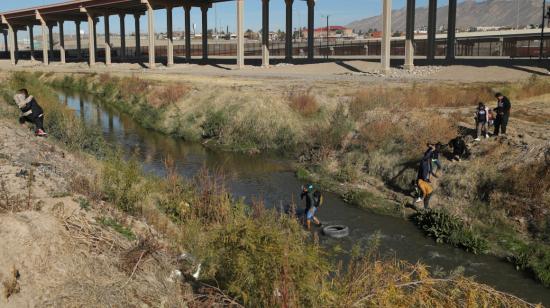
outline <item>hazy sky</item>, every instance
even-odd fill
[[[315,21],[316,27],[324,25],[327,21],[322,16],[329,14],[330,25],[344,25],[355,20],[380,14],[382,0],[317,0],[315,10],[316,17]],[[214,5],[208,14],[208,28],[217,28],[225,29],[228,25],[230,30],[234,31],[236,23],[236,2],[228,2]],[[245,28],[256,30],[261,29],[261,0],[245,0]],[[270,0],[270,27],[273,30],[285,28],[285,7],[284,0]],[[60,0],[27,0],[15,1],[0,0],[0,12],[28,7],[63,2]],[[304,1],[296,0],[294,6],[294,27],[302,27],[307,25],[307,7]],[[165,10],[157,10],[155,14],[155,32],[166,32],[165,15]],[[183,8],[179,7],[174,9],[174,29],[178,31],[184,28]],[[191,22],[197,25],[197,31],[200,32],[200,12],[199,8],[193,8],[191,16]],[[119,32],[119,22],[117,16],[110,16],[111,32]],[[127,34],[134,31],[134,24],[133,17],[126,16]],[[405,6],[406,0],[393,0],[393,9],[399,9]],[[66,22],[66,33],[74,33],[74,27],[72,23]],[[426,6],[428,0],[417,0],[417,7]],[[144,15],[141,19],[142,31],[146,30],[146,19]],[[98,32],[103,33],[103,24],[102,19],[98,25]],[[447,5],[447,1],[439,1],[441,5]]]

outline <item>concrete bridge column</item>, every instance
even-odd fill
[[[414,68],[414,41],[415,19],[415,9],[416,5],[415,0],[407,0],[406,30],[405,51],[405,57],[404,70],[410,70]]]
[[[10,57],[11,63],[12,65],[16,65],[15,45],[15,40],[14,36],[15,36],[13,27],[8,22],[8,31],[9,41],[8,46]]]
[[[285,0],[286,8],[286,17],[285,50],[285,58],[287,62],[291,62],[293,57],[293,39],[292,41],[293,31],[292,27],[293,25],[292,17],[293,9],[293,1],[295,0]]]
[[[151,69],[155,68],[155,59],[156,61],[155,52],[155,40],[154,19],[154,12],[152,6],[149,4],[147,4],[148,26],[148,30],[149,44],[148,48],[149,60],[149,68]]]
[[[313,62],[314,56],[314,23],[315,13],[314,15],[315,0],[309,0],[307,1],[308,11],[308,59]]]
[[[448,17],[447,41],[447,46],[446,61],[453,61],[455,58],[455,50],[456,30],[457,0],[449,0]]]
[[[48,35],[47,26],[44,20],[42,19],[41,18],[42,35],[42,39],[43,59],[43,63],[44,65],[48,65],[49,63],[48,44]]]
[[[29,25],[31,26],[28,26],[29,39],[30,49],[30,57],[32,62],[36,61],[35,60],[34,53],[35,52],[34,45],[34,36],[33,25]]]
[[[14,30],[13,28],[13,34],[14,54],[14,58],[15,64],[17,63],[20,57],[19,58],[18,40],[18,31],[16,27]]]
[[[80,60],[81,60],[82,55],[81,48],[81,32],[80,34],[81,28],[81,22],[79,21],[75,21],[76,32],[76,36],[77,54],[77,59]]]
[[[269,67],[269,11],[269,0],[262,0],[262,67]]]
[[[382,40],[381,49],[381,62],[383,70],[388,71],[390,68],[391,46],[391,24],[392,4],[392,0],[383,0],[383,8],[382,12],[383,18]]]
[[[141,58],[141,42],[140,23],[140,14],[138,13],[139,14],[134,14],[135,24],[135,51],[136,49],[135,56],[137,60],[138,58],[138,62]]]
[[[186,61],[189,62],[191,61],[191,23],[190,12],[192,7],[188,4],[184,6],[185,16],[185,53]]]
[[[126,55],[126,50],[125,31],[125,14],[121,13],[123,14],[119,14],[120,26],[120,36],[121,44],[120,59],[123,60],[125,59]]]
[[[237,0],[237,65],[239,69],[243,69],[245,64],[244,61],[244,50],[245,46],[244,41],[244,0]]]
[[[94,22],[95,17],[89,13],[87,13],[88,23],[88,31],[89,37],[88,41],[89,57],[89,66],[94,66],[95,64],[95,58],[96,54],[95,45],[95,34],[94,36],[95,20]]]
[[[64,21],[59,21],[59,35],[60,55],[60,61],[62,64],[66,63],[66,54],[65,50],[64,33]]]
[[[437,7],[437,0],[429,0],[428,13],[428,18],[427,41],[427,60],[432,63],[435,58],[436,48],[436,29]]]
[[[171,5],[170,5],[166,7],[167,15],[167,66],[172,66],[174,63],[173,32],[173,9]]]
[[[110,31],[110,26],[109,15],[105,13],[104,18],[104,25],[105,45],[105,62],[106,66],[111,65],[111,52]]]
[[[94,44],[93,46],[94,52],[97,56],[98,51],[97,42],[97,20],[95,16],[94,15],[92,24],[93,32],[93,40]]]
[[[4,31],[3,32],[4,42],[5,52],[8,52],[9,51],[8,36],[8,32]]]
[[[48,25],[49,37],[48,41],[49,43],[49,53],[50,61],[54,61],[54,46],[53,33],[53,29],[54,25],[50,25],[52,24]]]
[[[202,58],[204,61],[208,60],[208,22],[207,18],[208,6],[209,5],[205,4],[201,6],[202,20]]]

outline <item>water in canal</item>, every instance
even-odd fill
[[[185,177],[191,177],[204,166],[210,169],[220,169],[225,176],[228,189],[237,197],[243,197],[249,200],[255,197],[263,198],[266,204],[274,206],[288,203],[293,198],[297,201],[301,185],[287,163],[275,157],[255,156],[219,152],[208,149],[197,143],[189,143],[149,130],[144,129],[132,121],[129,117],[94,103],[93,99],[84,96],[60,94],[60,101],[66,104],[89,125],[99,125],[107,141],[120,145],[127,152],[137,153],[146,171],[162,174],[164,168],[163,159],[169,156],[175,160],[178,169]],[[381,253],[390,254],[413,263],[420,261],[434,269],[448,272],[462,267],[466,276],[474,276],[476,280],[492,286],[499,290],[511,293],[532,302],[540,302],[550,307],[550,291],[523,273],[515,270],[514,265],[489,256],[477,256],[449,246],[437,244],[431,239],[426,237],[411,223],[403,219],[374,214],[347,204],[335,195],[326,194],[325,201],[317,216],[326,224],[344,224],[350,227],[350,237],[338,241],[322,237],[320,238],[326,245],[337,244],[348,248],[355,244],[366,243],[373,234],[379,233],[381,238]]]

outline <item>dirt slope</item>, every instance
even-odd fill
[[[125,225],[138,238],[145,238],[154,233],[147,225],[115,212],[104,205],[91,203],[79,196],[71,195],[71,187],[77,175],[71,170],[78,170],[80,176],[94,173],[86,157],[79,157],[66,153],[45,140],[34,137],[30,131],[12,121],[0,120],[0,290],[0,307],[84,307],[129,306],[138,307],[179,306],[183,288],[167,279],[174,267],[168,254],[157,244],[155,251],[146,251],[147,245],[138,246],[139,239],[125,237],[100,221],[111,219]]]

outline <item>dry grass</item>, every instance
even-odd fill
[[[177,83],[169,84],[163,84],[165,83],[151,86],[146,94],[147,100],[149,104],[155,108],[162,108],[176,103],[186,95],[190,91],[190,87],[186,85]]]
[[[354,94],[350,106],[351,114],[357,117],[370,110],[377,108],[382,108],[404,113],[411,109],[442,107],[454,107],[475,106],[477,102],[493,100],[492,91],[488,86],[479,86],[475,87],[469,86],[459,87],[455,85],[423,86],[414,85],[411,87],[403,87],[395,88],[384,86],[372,87],[360,90]]]
[[[332,282],[333,288],[337,290],[335,296],[331,299],[334,306],[343,307],[538,307],[517,297],[501,292],[482,284],[477,283],[458,274],[452,274],[445,278],[432,277],[428,268],[421,264],[411,264],[407,262],[389,259],[384,260],[377,257],[375,251],[371,249],[364,257],[352,259],[345,271],[339,271]]]
[[[315,114],[319,111],[319,105],[316,98],[311,92],[311,90],[303,91],[291,93],[289,96],[289,104],[292,109],[300,114],[305,117],[311,116]]]
[[[7,299],[11,296],[20,292],[20,285],[18,280],[20,275],[18,270],[14,267],[13,268],[11,274],[7,279],[3,281],[4,291],[4,297]]]

